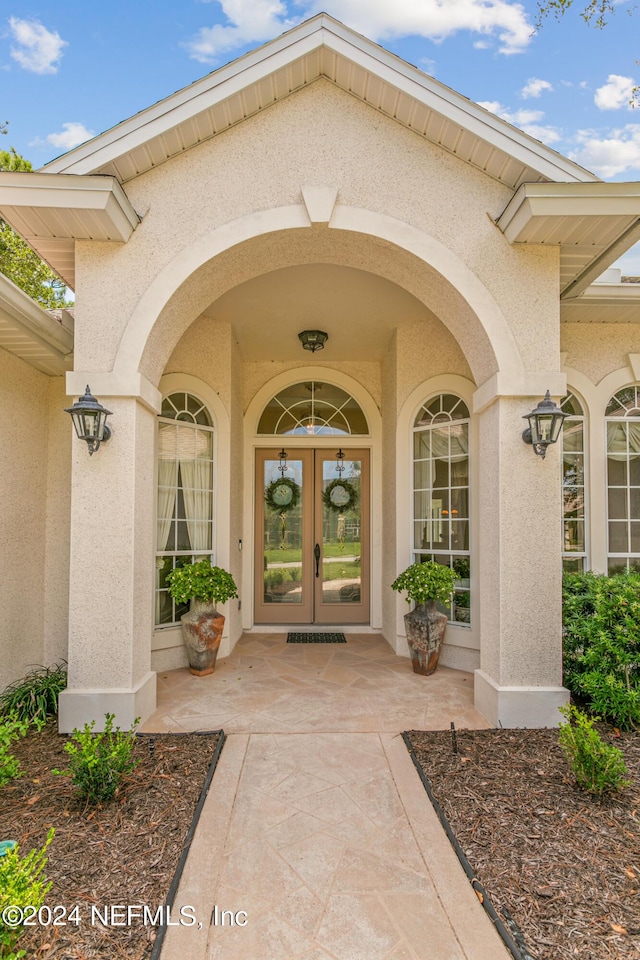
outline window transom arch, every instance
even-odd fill
[[[344,389],[328,382],[311,380],[301,382],[285,387],[272,397],[263,410],[258,423],[258,434],[264,436],[369,436],[369,427],[366,416],[357,400]]]
[[[414,561],[432,560],[454,569],[458,576],[450,604],[444,608],[452,622],[466,625],[471,623],[471,604],[470,581],[471,573],[470,528],[469,434],[470,414],[466,402],[454,393],[440,393],[424,403],[416,415],[413,425],[413,532],[412,556]]]
[[[184,391],[175,391],[163,398],[158,424],[157,463],[157,534],[156,555],[155,626],[174,625],[189,606],[175,604],[168,591],[167,576],[176,566],[214,555],[214,434],[213,419],[206,405],[194,394]]]

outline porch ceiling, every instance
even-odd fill
[[[230,324],[244,359],[252,361],[308,361],[312,355],[302,349],[297,334],[306,329],[322,329],[330,336],[320,356],[322,360],[380,360],[388,349],[393,333],[398,326],[423,320],[430,314],[419,300],[392,282],[363,270],[328,264],[308,264],[275,270],[240,284],[218,299],[204,311],[204,315]]]

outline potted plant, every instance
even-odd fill
[[[449,604],[457,575],[453,569],[433,561],[414,562],[398,576],[392,585],[392,589],[406,593],[407,602],[415,602],[415,608],[404,616],[408,644],[410,648],[414,673],[430,676],[436,669],[447,623],[447,614],[437,610],[436,603]]]
[[[187,650],[190,672],[197,676],[203,676],[213,673],[225,621],[224,616],[215,609],[215,605],[238,597],[236,584],[231,574],[218,566],[213,566],[209,559],[205,559],[177,567],[166,576],[170,594],[180,604],[190,602],[190,610],[181,617],[183,637]]]

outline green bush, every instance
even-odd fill
[[[58,701],[59,693],[66,688],[67,682],[66,664],[60,663],[51,668],[39,667],[11,685],[0,695],[0,714],[7,714],[26,720],[46,720],[48,716],[56,716],[58,711]]]
[[[12,744],[21,737],[25,736],[29,727],[28,721],[12,717],[0,717],[0,787],[20,775],[20,764],[11,751]]]
[[[25,908],[30,907],[36,912],[43,906],[46,896],[53,884],[42,875],[47,862],[47,851],[54,835],[54,829],[50,828],[45,845],[40,849],[33,850],[25,856],[21,857],[17,846],[0,858],[0,957],[4,960],[17,960],[27,955],[25,950],[16,950],[17,942],[24,929],[24,925],[19,922],[12,924],[10,907],[16,908],[16,920]]]
[[[605,743],[593,726],[598,717],[591,718],[574,706],[569,705],[559,710],[568,722],[560,726],[559,737],[560,744],[572,768],[579,787],[587,792],[599,797],[612,792],[617,792],[630,784],[624,759],[622,752],[614,746]]]
[[[121,732],[119,727],[113,728],[114,714],[105,714],[105,732],[94,734],[95,721],[85,724],[83,731],[74,728],[71,739],[64,747],[70,758],[69,767],[63,770],[54,770],[53,774],[70,776],[80,795],[89,803],[99,803],[113,798],[123,777],[136,767],[139,761],[132,758],[135,745],[135,729],[139,721],[138,717],[130,731]]]
[[[564,683],[571,692],[592,711],[618,727],[628,729],[637,727],[640,723],[640,575],[634,572],[624,572],[610,577],[589,573],[565,574],[563,582],[563,631]]]

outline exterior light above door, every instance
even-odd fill
[[[111,436],[111,431],[106,424],[106,419],[112,413],[104,407],[91,395],[89,385],[87,385],[85,395],[81,398],[70,408],[64,408],[71,416],[78,438],[87,442],[90,456],[97,450],[102,442],[106,442]]]
[[[318,330],[306,330],[299,333],[298,336],[302,344],[304,349],[309,350],[313,353],[324,348],[325,343],[328,339],[328,333]]]
[[[547,447],[558,440],[563,421],[568,414],[562,411],[550,397],[549,389],[547,390],[544,399],[537,404],[536,408],[522,418],[529,421],[529,427],[523,431],[522,438],[525,443],[532,444],[535,454],[545,458]]]
[[[279,464],[278,469],[284,478],[284,473],[288,470],[288,466],[287,461],[288,457],[288,453],[282,448],[279,454]]]

